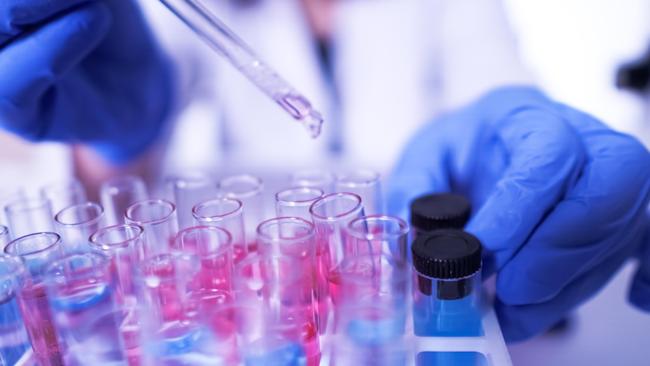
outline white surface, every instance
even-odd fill
[[[509,347],[514,366],[574,366],[579,365],[602,366],[618,365],[633,366],[650,366],[650,314],[644,313],[634,308],[626,302],[630,277],[634,274],[635,266],[630,263],[622,269],[603,291],[590,301],[581,307],[572,318],[572,326],[565,334],[553,336],[547,335]]]

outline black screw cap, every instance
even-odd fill
[[[413,260],[413,265],[418,272],[429,277],[439,279],[458,279],[470,276],[478,271],[481,266],[481,242],[474,236],[461,230],[455,229],[441,229],[419,236],[414,242],[412,246]]]
[[[469,201],[462,196],[454,194],[446,194],[432,194],[421,196],[412,201],[410,206],[411,216],[411,225],[416,229],[423,232],[427,232],[439,229],[446,229],[451,228],[462,229],[466,224],[470,218],[471,208]]]

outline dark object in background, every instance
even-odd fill
[[[471,212],[471,206],[468,200],[462,196],[454,194],[442,193],[444,194],[430,194],[419,197],[412,201],[410,207],[410,221],[415,233],[416,237],[424,233],[439,229],[462,229],[469,220]]]
[[[622,89],[628,90],[640,94],[645,94],[650,92],[650,46],[643,57],[623,65],[618,70],[616,76],[616,86]]]

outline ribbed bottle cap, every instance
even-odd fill
[[[462,229],[470,218],[471,208],[470,204],[462,195],[446,194],[432,194],[421,196],[412,201],[410,206],[411,214],[411,222],[412,226],[422,231],[432,231],[438,229],[442,229],[453,228]]]
[[[413,265],[418,272],[426,276],[439,279],[456,279],[466,277],[471,275],[479,270],[481,266],[481,242],[474,236],[461,230],[455,229],[441,229],[417,237],[412,246],[413,260]]]

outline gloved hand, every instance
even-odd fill
[[[131,0],[1,0],[0,5],[0,127],[31,141],[47,140],[89,144],[111,161],[120,163],[139,155],[157,138],[171,102],[171,69],[157,47],[137,5]]]
[[[647,150],[632,137],[613,131],[590,116],[550,100],[533,88],[513,87],[494,91],[468,107],[427,125],[408,145],[390,180],[388,201],[390,212],[404,215],[410,199],[427,192],[457,192],[469,198],[475,211],[466,229],[481,240],[488,254],[483,268],[487,275],[497,270],[496,293],[496,309],[507,341],[521,340],[546,330],[572,309],[596,293],[641,244],[647,224],[644,213],[650,197],[650,156]]]

